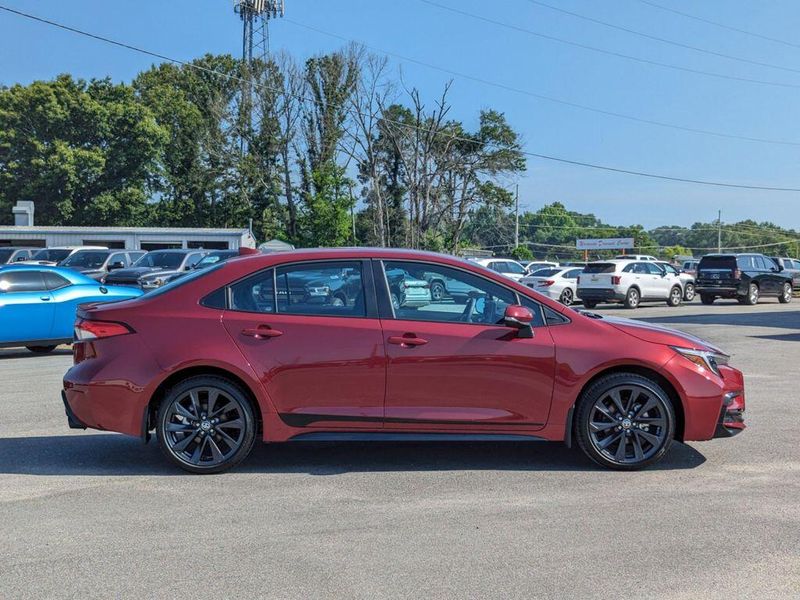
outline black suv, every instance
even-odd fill
[[[760,254],[712,254],[703,257],[698,266],[696,281],[696,291],[700,296],[703,304],[710,305],[718,298],[736,298],[740,304],[753,305],[757,304],[760,297],[766,296],[777,297],[781,303],[792,302],[792,277],[768,257]]]

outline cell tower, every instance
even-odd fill
[[[253,81],[259,71],[256,67],[257,63],[265,63],[269,55],[269,20],[284,16],[285,0],[234,0],[234,12],[240,16],[243,24],[242,47],[242,59],[247,68],[243,82],[241,109],[244,122],[252,124],[253,120],[253,106],[258,105],[254,101],[254,88]]]

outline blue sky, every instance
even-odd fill
[[[288,50],[301,58],[341,47],[342,40],[302,28],[300,23],[380,49],[482,79],[579,104],[691,128],[800,143],[797,109],[800,98],[800,48],[767,41],[680,17],[634,0],[542,0],[570,11],[670,40],[789,69],[755,66],[638,37],[559,13],[525,0],[439,0],[435,2],[526,29],[649,60],[736,77],[781,83],[779,87],[723,79],[643,64],[550,41],[438,8],[420,0],[393,2],[377,0],[286,0],[287,20],[272,23],[272,48]],[[392,58],[392,69],[432,101],[452,77],[453,116],[474,127],[480,108],[497,108],[523,136],[526,150],[586,162],[688,178],[782,187],[800,187],[800,145],[767,144],[715,137],[642,124],[555,104]],[[614,224],[641,223],[647,227],[715,220],[719,208],[726,222],[749,218],[800,228],[800,194],[716,188],[652,180],[532,159],[520,184],[523,207],[533,209],[557,200],[574,210],[589,211]],[[0,0],[3,4],[184,60],[206,53],[240,53],[240,24],[228,0],[119,1],[81,0]],[[127,81],[153,62],[150,58],[0,12],[0,84],[26,83],[62,73]],[[753,0],[653,0],[660,4],[775,38],[795,41],[800,4],[791,0],[760,2]]]

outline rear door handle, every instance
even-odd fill
[[[283,332],[272,328],[266,325],[262,325],[256,328],[247,328],[242,330],[241,334],[248,337],[252,337],[256,339],[268,339],[278,337],[284,334]]]
[[[402,336],[392,336],[387,339],[390,344],[399,345],[405,347],[410,347],[421,346],[427,344],[428,340],[418,337],[414,334],[405,334]]]

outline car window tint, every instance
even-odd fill
[[[560,319],[556,316],[551,323],[548,316],[558,315],[557,313],[551,309],[528,297],[520,295],[518,303],[530,310],[533,315],[533,320],[530,325],[535,328],[544,326],[547,319],[548,324],[564,323],[568,320],[564,318]]]
[[[474,274],[441,265],[426,263],[388,261],[384,263],[385,273],[395,317],[399,319],[442,322],[457,322],[489,325],[502,323],[506,306],[516,303],[516,296],[512,291]],[[443,297],[433,302],[431,294],[431,281],[444,283],[445,293]]]
[[[578,275],[579,277],[582,272],[582,269],[572,269],[574,270],[567,271],[563,276],[564,278],[572,280],[577,279]]]
[[[269,269],[257,273],[231,286],[230,291],[230,310],[243,312],[266,313],[275,313],[275,305],[274,271]],[[195,273],[199,274],[210,271],[215,267],[205,270],[200,270]]]
[[[635,264],[629,264],[623,268],[622,272],[627,273],[635,273],[637,265]],[[586,271],[590,273],[596,272],[597,271]]]
[[[19,271],[14,272],[0,273],[0,292],[14,293],[46,291],[46,286],[40,271]]]
[[[308,263],[278,268],[276,276],[277,288],[277,313],[288,314],[347,317],[366,317],[366,304],[361,262],[355,261]]]
[[[662,270],[659,266],[654,263],[650,262],[651,263],[643,263],[643,267],[645,268],[646,272],[652,275],[657,275],[659,276],[663,274]]]
[[[46,271],[42,273],[46,285],[49,290],[55,290],[63,288],[71,285],[71,282],[64,277],[54,272],[50,271]]]
[[[190,268],[195,265],[203,258],[204,254],[200,253],[194,253],[189,255],[186,261],[185,268]]]
[[[555,275],[562,271],[560,268],[543,268],[535,271],[531,273],[531,276],[536,277],[550,277]]]
[[[509,261],[504,263],[503,270],[502,272],[506,273],[519,274],[524,274],[525,270],[522,266],[515,262]]]

